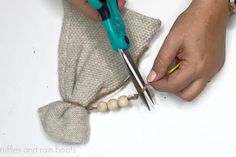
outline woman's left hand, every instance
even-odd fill
[[[228,0],[193,0],[191,4],[177,19],[165,40],[157,56],[152,69],[147,79],[154,88],[162,92],[168,92],[173,93],[187,101],[191,101],[200,93],[211,78],[220,70],[224,63],[225,59],[225,40],[227,20],[230,14],[230,10],[228,4]],[[181,64],[178,70],[168,76],[167,74],[168,68],[175,59],[179,60]]]

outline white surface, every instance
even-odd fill
[[[26,156],[28,153],[31,156],[72,156],[90,157],[99,156],[107,157],[111,155],[115,157],[123,156],[150,156],[171,157],[175,156],[188,157],[207,157],[211,156],[218,157],[236,157],[236,113],[235,86],[236,74],[235,70],[236,64],[236,44],[234,44],[236,37],[236,17],[232,17],[229,23],[227,41],[227,58],[224,68],[207,87],[197,100],[190,103],[186,103],[169,94],[155,92],[155,98],[158,104],[156,111],[150,113],[140,104],[130,108],[122,110],[118,112],[103,114],[96,113],[91,115],[91,135],[89,143],[83,146],[68,146],[55,143],[48,138],[42,129],[37,112],[37,108],[59,99],[57,75],[57,51],[63,12],[61,1],[55,0],[20,0],[8,1],[1,1],[0,10],[0,112],[0,152],[0,156]],[[154,59],[164,39],[176,17],[187,7],[190,1],[180,0],[149,0],[144,2],[143,0],[128,0],[128,7],[139,12],[162,20],[163,26],[158,38],[153,44],[141,65],[140,69],[146,77],[152,65]],[[129,85],[125,91],[130,94],[135,91],[132,85]]]

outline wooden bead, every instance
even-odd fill
[[[97,107],[97,110],[100,112],[106,112],[108,109],[108,107],[106,103],[104,102],[100,102]]]
[[[112,99],[108,101],[107,105],[109,110],[114,110],[118,109],[118,104],[117,100],[113,99]]]
[[[118,105],[121,107],[127,107],[129,102],[128,97],[126,96],[120,96],[118,99]]]

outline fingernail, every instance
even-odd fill
[[[148,83],[149,82],[152,82],[156,80],[157,78],[156,72],[153,70],[152,69],[147,78]]]

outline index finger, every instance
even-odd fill
[[[154,87],[154,88],[162,92],[168,92],[175,93],[187,87],[190,83],[196,79],[197,75],[194,69],[191,64],[186,61],[182,61],[184,62],[181,62],[179,68],[171,74],[157,81],[149,83]]]

